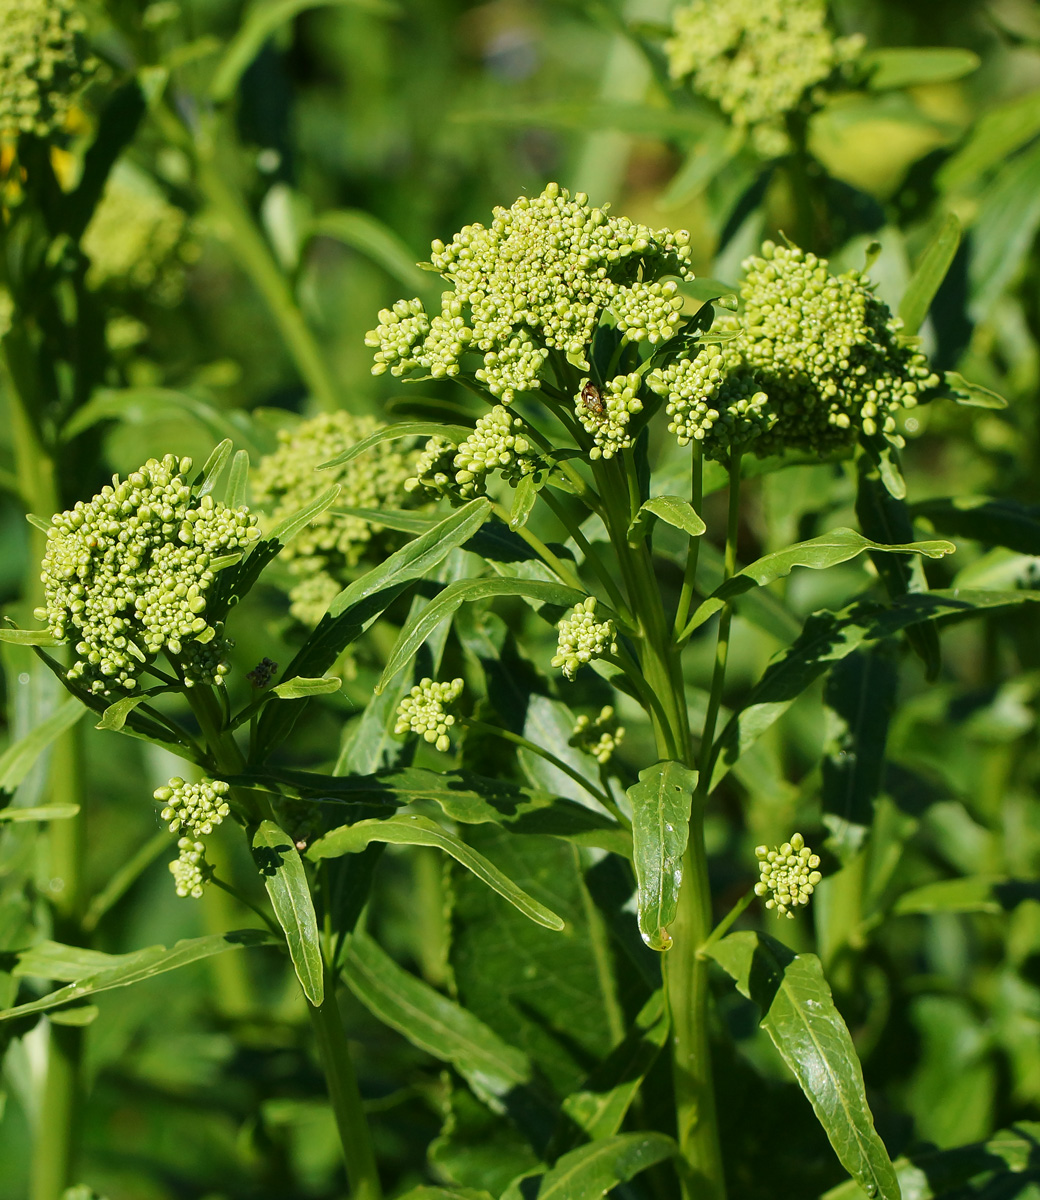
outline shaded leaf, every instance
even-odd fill
[[[679,890],[682,880],[682,859],[687,846],[692,798],[697,785],[698,773],[677,762],[662,762],[640,772],[639,782],[628,789],[633,811],[633,861],[638,883],[638,906],[639,928],[644,941],[654,950],[666,950],[673,944],[667,928],[675,918]]]
[[[276,917],[285,934],[289,952],[303,991],[312,1005],[317,1008],[324,999],[323,965],[316,916],[307,878],[299,853],[289,836],[272,820],[263,820],[252,837],[253,857],[260,871]]]
[[[1034,90],[992,109],[973,124],[967,141],[939,170],[936,177],[937,185],[944,191],[956,190],[974,183],[986,172],[1000,165],[1040,133],[1040,91]]]
[[[523,1200],[528,1193],[540,1200],[599,1200],[618,1184],[628,1182],[644,1170],[675,1155],[678,1149],[673,1139],[661,1133],[649,1132],[634,1132],[621,1134],[594,1142],[562,1156],[544,1176],[536,1193],[529,1193],[521,1187],[522,1180],[515,1181],[503,1194],[502,1200]]]
[[[947,213],[937,231],[920,257],[902,298],[898,312],[907,334],[916,335],[924,322],[933,301],[953,261],[961,241],[961,224],[953,213]]]
[[[430,438],[439,436],[459,444],[474,431],[468,426],[446,424],[439,421],[420,421],[387,425],[351,445],[348,449],[320,466],[318,470],[325,470],[344,465],[365,453],[372,447],[386,441],[412,437],[421,437]]]
[[[65,698],[52,713],[27,734],[10,745],[0,757],[0,792],[13,792],[24,779],[40,755],[51,743],[74,725],[86,711],[75,698]],[[5,819],[19,819],[8,815]]]
[[[896,901],[891,911],[896,915],[925,914],[944,912],[979,912],[998,913],[1005,910],[996,889],[1003,881],[997,878],[988,876],[969,876],[953,879],[936,881],[904,892]]]
[[[415,264],[414,256],[405,242],[382,222],[368,212],[358,209],[343,209],[321,213],[310,222],[305,232],[306,237],[324,236],[333,238],[364,254],[383,268],[407,290],[421,295],[431,289],[431,277]]]
[[[911,515],[924,517],[940,532],[973,539],[985,544],[1002,546],[1026,555],[1040,556],[1040,507],[1031,507],[1019,504],[1012,500],[996,499],[976,496],[960,498],[937,498],[919,502],[910,506]]]
[[[51,804],[37,807],[20,807],[16,806],[0,809],[0,821],[19,822],[68,819],[78,815],[81,807],[77,804]]]
[[[957,80],[976,70],[980,64],[979,56],[972,51],[958,47],[924,47],[915,46],[878,48],[865,51],[858,61],[869,73],[868,86],[873,90],[895,89]]]

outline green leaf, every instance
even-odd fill
[[[371,447],[386,441],[412,437],[424,437],[428,439],[437,436],[445,438],[458,445],[468,437],[473,431],[470,426],[452,425],[436,421],[416,421],[385,426],[350,446],[347,450],[321,465],[318,469],[325,470],[344,465],[365,453]]]
[[[248,929],[178,941],[171,949],[155,946],[125,955],[106,956],[112,964],[77,978],[67,986],[33,1001],[0,1012],[0,1022],[46,1011],[103,991],[131,985],[228,950],[252,946],[277,945],[279,940],[266,930]]]
[[[697,785],[698,773],[677,762],[662,762],[640,772],[639,782],[628,789],[633,811],[633,859],[638,885],[638,916],[640,932],[646,944],[655,950],[666,950],[673,944],[667,928],[675,918],[679,890],[683,877],[682,861],[688,840],[692,798]]]
[[[635,1132],[620,1134],[594,1142],[564,1155],[544,1175],[536,1193],[530,1193],[521,1186],[523,1178],[530,1178],[530,1173],[517,1180],[503,1193],[502,1200],[521,1200],[528,1195],[536,1195],[538,1200],[598,1200],[620,1183],[628,1182],[644,1170],[675,1155],[678,1149],[673,1139],[661,1133],[649,1132]]]
[[[323,967],[316,916],[304,867],[294,843],[274,821],[263,820],[252,837],[253,857],[261,873],[277,919],[284,932],[292,961],[305,995],[314,1007],[318,1007],[324,999]]]
[[[684,638],[738,596],[789,574],[794,567],[799,566],[815,569],[825,569],[850,560],[867,550],[885,553],[921,554],[935,559],[954,552],[956,548],[952,542],[941,540],[887,544],[872,541],[853,529],[840,527],[825,534],[765,556],[738,572],[718,587],[695,611],[683,634]]]
[[[113,731],[122,730],[133,710],[151,698],[151,692],[145,692],[137,695],[125,697],[109,705],[105,710],[95,728]]]
[[[344,5],[356,7],[376,15],[389,16],[397,11],[395,6],[383,0],[253,0],[218,65],[211,81],[209,89],[211,97],[219,103],[228,100],[235,91],[241,78],[264,44],[281,26],[308,9]]]
[[[33,630],[21,629],[9,626],[0,626],[0,640],[11,644],[27,646],[55,646],[64,644],[64,639],[57,638],[46,630]]]
[[[123,958],[133,956],[117,956],[84,947],[71,946],[45,939],[19,954],[12,972],[16,977],[28,976],[65,982],[69,982],[110,969]]]
[[[865,52],[858,61],[870,74],[868,85],[874,91],[897,89],[956,80],[976,70],[980,64],[979,56],[970,50],[957,47],[922,47],[915,46],[871,49]]]
[[[951,393],[951,397],[956,403],[967,406],[998,410],[1007,408],[1008,403],[1005,398],[992,390],[971,382],[955,371],[949,370],[944,373],[945,382]]]
[[[80,805],[71,804],[53,804],[35,807],[20,807],[14,806],[0,809],[0,821],[19,822],[56,820],[72,818],[80,813]]]
[[[248,486],[250,461],[248,451],[243,449],[236,452],[233,459],[225,494],[224,501],[230,508],[235,509],[246,503]]]
[[[706,530],[706,525],[687,500],[677,496],[654,496],[642,504],[632,521],[629,530],[630,540],[640,540],[645,534],[649,516],[656,517],[686,533],[691,537],[700,537]]]
[[[104,420],[116,420],[125,424],[146,425],[169,413],[181,419],[189,417],[214,439],[250,440],[250,426],[241,414],[224,412],[196,396],[168,388],[141,386],[115,389],[105,388],[96,389],[87,403],[75,409],[62,429],[62,438],[69,440]]]
[[[1040,507],[1029,507],[1010,500],[973,496],[960,498],[937,498],[919,502],[909,508],[914,517],[924,517],[941,533],[973,539],[988,545],[1002,546],[1025,555],[1040,556]]]
[[[960,878],[936,881],[913,889],[902,894],[893,906],[892,911],[894,915],[927,914],[946,912],[976,912],[999,913],[1005,910],[995,890],[997,886],[1006,881],[990,876],[970,876]]]
[[[901,301],[898,314],[902,320],[907,334],[916,335],[924,322],[935,296],[947,274],[959,247],[961,238],[961,226],[957,216],[947,212],[940,226],[919,259]]]
[[[470,1188],[421,1186],[411,1190],[399,1198],[399,1200],[495,1200],[489,1192]]]
[[[516,487],[509,519],[509,529],[519,529],[526,525],[535,505],[539,488],[537,475],[529,474],[522,477]]]
[[[375,689],[377,694],[383,691],[393,678],[414,656],[430,634],[441,622],[455,613],[462,604],[500,596],[521,596],[555,605],[572,606],[585,598],[578,590],[554,582],[535,580],[492,578],[490,579],[460,580],[447,586],[419,613],[403,627]]]
[[[86,710],[73,698],[65,698],[52,713],[27,734],[8,747],[0,757],[0,792],[12,793],[24,779],[40,755],[51,743],[74,725],[83,715]],[[19,819],[12,816],[6,816],[10,820]],[[16,810],[6,809],[7,814]]]
[[[331,237],[366,255],[400,283],[405,290],[421,295],[431,290],[431,282],[438,282],[416,265],[414,256],[405,242],[383,223],[369,213],[358,209],[342,209],[323,213],[312,220],[305,230],[305,237]]]
[[[204,496],[213,492],[233,452],[233,438],[225,438],[215,447],[206,460],[201,470],[193,482],[193,487],[199,497]]]
[[[1040,227],[1040,190],[1035,185],[1040,170],[1040,141],[1004,164],[979,198],[972,229],[972,253],[967,263],[971,296],[967,314],[977,322],[989,317],[993,306],[1007,289],[1013,285],[1023,268]]]
[[[708,951],[733,978],[739,991],[759,1007],[762,1025],[806,1094],[840,1162],[868,1194],[884,1200],[900,1200],[899,1186],[887,1153],[875,1130],[865,1091],[861,1067],[846,1025],[836,1009],[819,960],[812,954],[794,954],[775,939],[755,932],[737,932],[714,944]]]
[[[313,843],[306,853],[309,859],[318,860],[362,851],[372,842],[403,845],[421,845],[443,850],[530,919],[547,928],[559,931],[565,926],[562,919],[521,889],[485,858],[430,819],[418,815],[402,814],[383,819],[366,820],[334,829]]]
[[[336,676],[314,678],[296,677],[274,687],[272,693],[282,699],[297,699],[317,695],[331,694],[339,691],[342,686],[342,680]]]
[[[665,210],[677,208],[695,198],[725,169],[740,148],[739,134],[735,137],[733,128],[727,121],[719,120],[705,125],[703,132],[693,143],[687,153],[687,157],[656,202],[659,207]],[[736,289],[728,289],[730,294],[736,294]],[[707,302],[716,297],[706,297]]]
[[[972,185],[988,171],[1003,164],[1040,133],[1040,91],[1032,90],[1024,95],[992,109],[969,127],[971,131],[967,141],[937,172],[936,183],[943,192],[955,191]]]
[[[401,1033],[407,1040],[435,1058],[453,1065],[479,1096],[499,1101],[530,1082],[533,1070],[525,1054],[503,1040],[473,1014],[400,967],[368,936],[358,931],[351,936],[344,966],[344,980],[360,1002],[380,1021]]]

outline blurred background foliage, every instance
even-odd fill
[[[262,455],[294,413],[410,414],[421,397],[450,411],[452,391],[432,382],[408,394],[389,376],[373,379],[363,339],[377,311],[402,294],[430,295],[430,277],[413,269],[431,242],[554,179],[643,222],[691,230],[698,272],[730,283],[759,241],[804,224],[785,168],[733,143],[715,110],[666,84],[658,29],[670,20],[669,0],[370,0],[305,6],[247,46],[241,32],[263,7],[227,0],[83,5],[100,68],[50,157],[58,188],[68,194],[85,171],[84,155],[128,70],[156,89],[170,71],[172,105],[208,141],[208,181],[156,105],[126,145],[82,240],[92,363],[58,462],[61,503],[90,496],[108,476],[170,451],[202,459],[221,436]],[[1036,740],[1040,647],[1031,606],[944,629],[941,675],[929,684],[920,663],[886,644],[848,659],[779,722],[715,799],[707,831],[720,916],[754,878],[753,846],[803,830],[815,846],[829,836],[818,904],[777,936],[820,955],[862,1058],[875,1118],[893,1156],[978,1142],[1040,1110],[1040,763]],[[906,420],[905,476],[918,530],[954,537],[958,555],[927,567],[933,586],[1034,587],[1040,560],[1040,269],[1040,14],[1028,0],[844,0],[833,7],[836,27],[877,47],[967,47],[980,63],[961,78],[839,93],[810,122],[812,222],[801,241],[840,267],[859,266],[874,241],[880,294],[896,309],[913,265],[949,212],[967,231],[921,334],[937,370],[956,370],[1008,398],[1003,410],[934,403]],[[89,1032],[81,1178],[111,1200],[342,1196],[338,1146],[299,998],[277,959],[228,955],[99,1000]],[[478,829],[473,843],[569,922],[565,936],[537,929],[426,851],[386,854],[369,907],[368,928],[396,959],[526,1051],[558,1094],[572,1093],[633,1021],[658,964],[636,939],[607,1006],[594,994],[596,927],[608,912],[632,935],[609,858],[584,871],[572,846]],[[455,1073],[350,999],[345,1014],[390,1194],[433,1178],[496,1189],[536,1160],[524,1132],[479,1104]],[[97,895],[144,846],[154,860],[91,928],[96,948],[115,953],[251,921],[219,892],[189,903],[173,895],[151,790],[175,771],[163,751],[84,728],[88,895]],[[721,986],[717,1071],[733,1197],[819,1196],[844,1177],[806,1103],[741,998]],[[843,463],[769,473],[748,486],[740,549],[742,561],[855,520],[855,478]],[[769,603],[738,612],[731,685],[748,687],[805,616],[870,584],[869,561],[793,575]],[[562,719],[518,648],[519,606],[506,622],[488,611],[466,614],[448,651],[449,673],[483,674],[498,721],[510,728],[522,693],[529,720]],[[28,1196],[32,1123],[40,1119],[44,1031],[3,1028],[0,1200]],[[47,849],[31,824],[0,823],[0,955],[49,930]],[[35,571],[5,392],[0,388],[0,606],[24,624]],[[350,765],[350,740],[394,631],[376,628],[341,694],[316,705],[296,754],[310,766]],[[233,219],[238,198],[254,216],[326,364],[326,395],[304,378]],[[282,662],[300,636],[283,594],[267,588],[236,627],[238,675],[265,656]],[[2,647],[6,736],[14,742],[55,703],[26,649]],[[989,1150],[934,1195],[1040,1196],[1034,1151],[1017,1160],[1014,1191]],[[632,711],[620,759],[636,771],[654,754]],[[242,46],[244,72],[223,96],[213,76],[229,45]],[[5,208],[22,204],[20,163],[0,146]],[[49,786],[43,762],[12,790],[16,805],[37,803]],[[655,1127],[655,1099],[670,1087],[661,1065],[652,1070],[637,1119]],[[603,685],[583,679],[565,694],[575,711],[599,712]],[[980,535],[971,518],[984,497],[998,502],[1002,536]],[[849,788],[849,755],[877,762],[874,778]],[[502,753],[470,733],[463,753],[471,766]],[[71,353],[56,342],[53,387],[67,390]],[[678,452],[660,447],[662,481]],[[694,674],[708,676],[708,639]],[[709,501],[711,537],[724,523]]]

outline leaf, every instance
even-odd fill
[[[553,582],[534,580],[491,578],[492,579],[460,580],[447,586],[419,613],[403,627],[375,689],[377,694],[384,690],[391,680],[413,657],[439,623],[454,614],[462,604],[500,596],[521,596],[559,606],[572,606],[585,598],[578,590]]]
[[[419,421],[384,426],[352,445],[345,451],[328,461],[320,465],[319,470],[327,470],[344,465],[363,454],[371,447],[386,441],[412,437],[421,437],[430,438],[438,436],[448,439],[458,445],[473,432],[471,427],[459,425],[452,425],[437,421]]]
[[[57,738],[73,726],[83,715],[86,710],[73,698],[65,698],[52,713],[27,734],[8,747],[0,757],[0,792],[12,793],[24,779],[42,752]],[[19,818],[8,816],[2,819],[14,820]],[[15,811],[7,808],[8,813]]]
[[[334,829],[317,840],[307,851],[307,857],[315,860],[360,852],[372,842],[403,845],[418,845],[438,848],[447,853],[531,920],[547,928],[558,931],[565,927],[562,919],[521,889],[485,858],[430,819],[418,815],[403,814],[382,819],[366,820]]]
[[[691,537],[700,537],[706,530],[706,526],[689,501],[677,496],[655,496],[643,503],[633,519],[629,528],[629,540],[641,539],[644,535],[648,524],[647,516],[653,516],[686,533]]]
[[[27,646],[55,646],[64,644],[64,639],[59,639],[46,630],[33,630],[21,629],[9,626],[0,626],[0,640],[11,644]]]
[[[1040,190],[1035,186],[1040,169],[1040,140],[1032,146],[1003,165],[979,198],[971,235],[973,251],[967,263],[971,296],[967,314],[976,322],[988,318],[992,308],[1006,289],[1014,283],[1027,259],[1040,225]]]
[[[942,165],[936,175],[936,182],[941,191],[947,192],[959,190],[973,184],[988,171],[1005,163],[1008,159],[1040,133],[1040,91],[1033,90],[1020,97],[993,108],[970,126],[970,135],[964,145]]]
[[[509,529],[516,529],[522,528],[526,525],[535,505],[539,488],[537,475],[529,474],[522,477],[516,487],[509,519]]]
[[[469,1188],[428,1186],[421,1186],[411,1190],[400,1197],[399,1200],[495,1200],[488,1191]]]
[[[857,61],[869,72],[868,88],[876,91],[905,88],[919,85],[946,82],[959,79],[979,68],[981,59],[974,52],[960,47],[883,47],[867,50]]]
[[[633,859],[638,885],[638,915],[640,932],[646,944],[655,950],[668,950],[673,943],[667,929],[675,917],[679,890],[682,880],[682,860],[687,846],[692,798],[697,785],[698,773],[677,762],[663,762],[639,772],[639,782],[628,789],[633,811]]]
[[[114,731],[122,730],[128,718],[135,708],[151,699],[151,692],[145,692],[137,695],[125,697],[111,704],[105,709],[100,721],[95,727],[99,729]]]
[[[240,442],[249,439],[250,426],[239,414],[225,413],[198,397],[168,388],[149,386],[96,389],[85,404],[76,408],[62,429],[62,437],[67,440],[79,435],[104,420],[117,420],[124,424],[146,425],[167,414],[173,414],[182,419],[186,416],[192,419],[213,438],[218,440],[230,438]]]
[[[297,699],[317,695],[333,694],[342,688],[342,680],[336,676],[329,677],[307,678],[298,676],[274,687],[272,693],[282,699]]]
[[[390,274],[407,290],[421,295],[431,290],[431,276],[415,264],[414,256],[404,241],[383,223],[366,211],[358,209],[343,209],[323,213],[312,220],[305,230],[305,237],[331,237],[366,255]]]
[[[250,463],[248,451],[243,449],[236,452],[233,459],[224,499],[225,504],[234,510],[246,503]]]
[[[247,9],[236,33],[228,45],[211,81],[209,89],[211,97],[219,103],[228,100],[237,88],[240,80],[266,41],[281,26],[308,9],[344,5],[349,5],[377,15],[394,15],[396,7],[382,0],[255,0]]]
[[[527,699],[522,734],[530,742],[553,755],[591,783],[599,779],[599,765],[586,751],[570,744],[576,721],[573,713],[564,703],[533,692]],[[593,798],[588,789],[541,755],[522,747],[517,748],[517,758],[529,782],[535,787],[556,795],[564,796],[599,813],[603,812],[599,801]]]
[[[902,298],[898,312],[899,317],[903,320],[905,332],[910,335],[916,335],[924,322],[933,301],[954,259],[961,241],[961,225],[954,213],[947,213],[940,226],[919,259]]]
[[[76,816],[80,811],[79,804],[52,804],[35,807],[23,807],[13,806],[0,809],[0,821],[20,822],[68,819]]]
[[[971,876],[954,879],[937,881],[913,889],[902,894],[891,909],[894,915],[923,914],[946,912],[976,912],[999,913],[1005,910],[995,889],[1004,881],[991,876]]]
[[[370,937],[357,931],[350,938],[344,966],[344,979],[355,996],[376,1018],[402,1034],[410,1042],[438,1060],[451,1063],[480,1096],[500,1101],[530,1082],[532,1075],[531,1065],[523,1053],[503,1040],[478,1018],[396,964]]]
[[[536,1193],[529,1193],[521,1187],[522,1180],[517,1180],[503,1193],[502,1200],[521,1200],[528,1195],[536,1195],[538,1200],[598,1200],[620,1183],[628,1182],[645,1169],[674,1156],[679,1151],[673,1139],[664,1134],[652,1132],[634,1132],[621,1134],[594,1142],[562,1156],[551,1169],[546,1172]]]
[[[846,1025],[835,1007],[818,958],[810,954],[794,954],[775,939],[755,932],[737,932],[714,944],[708,951],[733,978],[739,991],[759,1007],[762,1025],[806,1094],[840,1162],[868,1194],[884,1200],[900,1200],[899,1186],[887,1153],[875,1130],[865,1091],[861,1067]]]
[[[765,556],[740,571],[719,586],[695,611],[683,634],[684,638],[738,596],[787,575],[796,566],[823,569],[848,561],[866,550],[887,553],[921,554],[935,559],[956,551],[953,543],[942,540],[888,544],[872,541],[854,530],[841,527],[824,534]]]
[[[252,837],[253,857],[261,873],[277,919],[284,932],[296,973],[308,1001],[315,1007],[320,1006],[324,998],[323,964],[314,906],[304,868],[297,849],[286,833],[273,820],[263,820]]]
[[[10,1020],[51,1009],[109,989],[128,986],[228,950],[252,946],[277,945],[279,940],[266,930],[248,929],[178,941],[171,949],[156,945],[127,955],[109,956],[112,965],[80,977],[67,986],[33,1001],[0,1012],[0,1021]]]
[[[225,438],[215,447],[206,460],[201,470],[193,482],[193,489],[199,497],[204,496],[212,493],[233,452],[233,438]]]
[[[945,383],[950,390],[952,399],[959,405],[998,410],[1007,408],[1008,403],[1005,398],[992,390],[970,382],[957,372],[949,370],[944,373]]]
[[[937,498],[916,503],[909,508],[914,517],[924,517],[940,532],[973,539],[988,545],[1002,546],[1025,555],[1040,556],[1040,507],[1029,507],[1010,500],[973,496],[960,498]]]

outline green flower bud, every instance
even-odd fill
[[[229,804],[223,799],[231,789],[226,782],[204,778],[197,783],[186,783],[181,777],[174,777],[165,785],[155,790],[153,797],[164,804],[160,817],[169,823],[170,832],[176,833],[183,828],[194,838],[210,833],[230,812]]]
[[[606,765],[624,740],[625,728],[619,724],[613,706],[604,706],[595,721],[583,714],[578,717],[572,731],[569,744],[583,750],[594,758],[602,765]]]
[[[191,897],[197,899],[203,895],[203,887],[211,872],[205,860],[205,848],[202,842],[186,837],[181,837],[178,842],[179,857],[168,865],[174,877],[176,894],[182,898]]]
[[[642,382],[638,373],[612,378],[601,393],[587,378],[583,379],[574,404],[575,415],[587,431],[593,435],[594,444],[589,453],[591,459],[611,459],[618,450],[631,446],[632,440],[627,428],[632,417],[642,411],[643,405],[637,394]]]
[[[464,684],[460,677],[448,682],[435,682],[427,677],[414,686],[398,706],[395,733],[399,734],[411,731],[421,736],[429,743],[434,744],[439,751],[446,752],[450,749],[449,729],[455,724],[456,716],[445,712],[445,706],[453,703],[462,692]]]
[[[779,917],[793,918],[795,909],[800,905],[807,905],[816,885],[820,883],[822,876],[818,869],[820,860],[805,843],[801,833],[794,833],[790,840],[777,847],[757,846],[755,852],[760,864],[760,881],[754,886],[755,894],[760,897],[769,896],[765,903],[767,909],[775,909]]]
[[[577,604],[570,614],[558,623],[559,636],[557,653],[550,662],[553,667],[561,669],[566,678],[573,680],[579,667],[592,661],[616,653],[615,628],[612,620],[597,622],[595,618],[596,597],[589,597]]]

